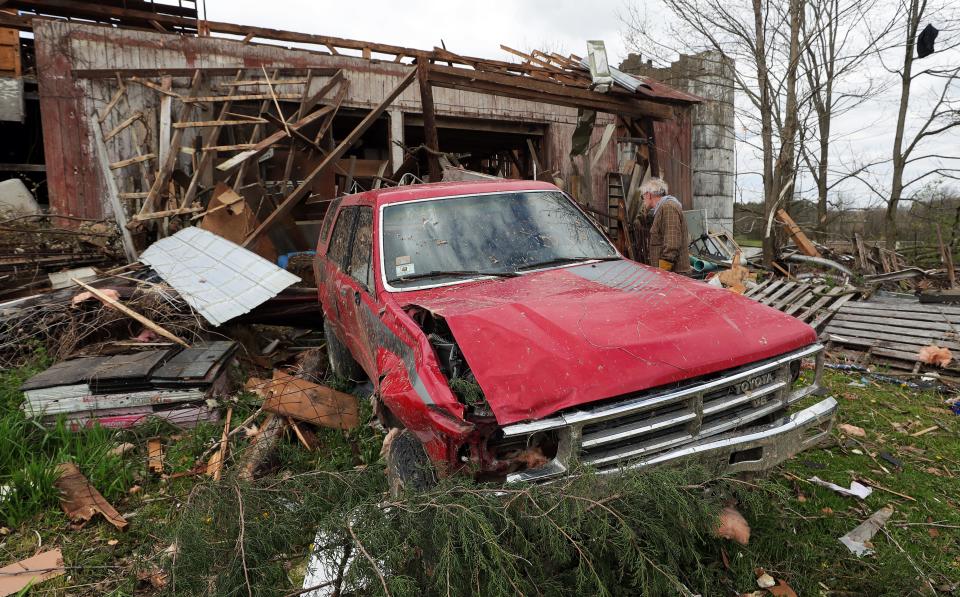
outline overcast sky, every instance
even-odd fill
[[[208,19],[385,43],[429,50],[443,41],[449,50],[462,54],[508,60],[516,59],[499,48],[500,43],[525,51],[536,48],[563,53],[585,54],[587,39],[605,40],[610,64],[618,65],[628,52],[622,36],[624,24],[619,15],[625,13],[626,0],[559,1],[555,0],[486,0],[481,2],[409,0],[402,2],[383,0],[321,1],[297,0],[197,0],[201,7],[205,1]],[[898,95],[894,90],[886,96],[837,122],[834,128],[844,137],[834,142],[835,154],[842,154],[848,159],[866,160],[889,156]],[[761,179],[755,173],[761,169],[757,154],[745,144],[738,143],[738,200],[756,201],[762,194]],[[936,140],[928,149],[942,155],[960,155],[960,132],[959,128]],[[873,200],[861,185],[851,183],[841,189],[855,204],[864,205]],[[661,19],[658,0],[649,0],[646,4],[648,15]],[[935,56],[946,64],[958,64],[960,52],[955,51],[953,56]],[[927,99],[918,87],[914,104],[921,107]],[[876,174],[883,187],[889,171],[881,167]],[[798,187],[808,191],[812,188],[809,180],[800,179]],[[740,128],[738,138],[746,133]]]

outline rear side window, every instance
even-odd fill
[[[351,254],[350,265],[347,273],[369,292],[373,286],[372,281],[372,207],[359,207]]]
[[[320,247],[326,247],[333,221],[334,220],[343,197],[334,198],[328,206],[322,224],[321,232],[319,238],[319,243]]]
[[[352,231],[358,208],[354,207],[347,207],[340,212],[337,218],[327,253],[328,258],[332,260],[341,270],[345,269],[346,259],[349,249]]]

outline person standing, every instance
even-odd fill
[[[690,242],[681,203],[677,198],[668,194],[668,184],[660,178],[651,178],[640,185],[640,192],[645,206],[652,215],[652,222],[649,233],[648,265],[681,274],[688,274],[690,269],[688,246]]]

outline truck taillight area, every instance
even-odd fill
[[[819,392],[823,358],[823,346],[815,344],[798,351],[667,389],[647,392],[564,413],[544,419],[507,426],[503,429],[504,437],[528,437],[552,429],[558,436],[556,456],[541,466],[509,474],[507,481],[540,481],[563,474],[579,463],[604,473],[673,463],[694,458],[718,473],[767,469],[817,443],[831,428],[837,404],[831,397],[797,413],[789,414],[790,407]],[[804,358],[815,361],[813,380],[808,384],[798,380]]]

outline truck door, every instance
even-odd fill
[[[343,295],[346,291],[343,287],[342,279],[345,275],[354,226],[358,208],[353,206],[344,206],[337,215],[332,234],[326,253],[323,266],[325,270],[323,275],[324,293],[323,301],[326,310],[325,314],[338,337],[349,347],[347,340],[348,332],[343,323],[355,321],[352,308],[345,312],[345,305],[343,299]]]
[[[356,219],[348,264],[342,286],[346,290],[344,298],[354,313],[354,323],[351,331],[347,334],[353,356],[372,380],[377,380],[375,357],[376,349],[369,335],[367,322],[376,321],[378,309],[375,297],[373,250],[373,211],[371,206],[359,206]]]

